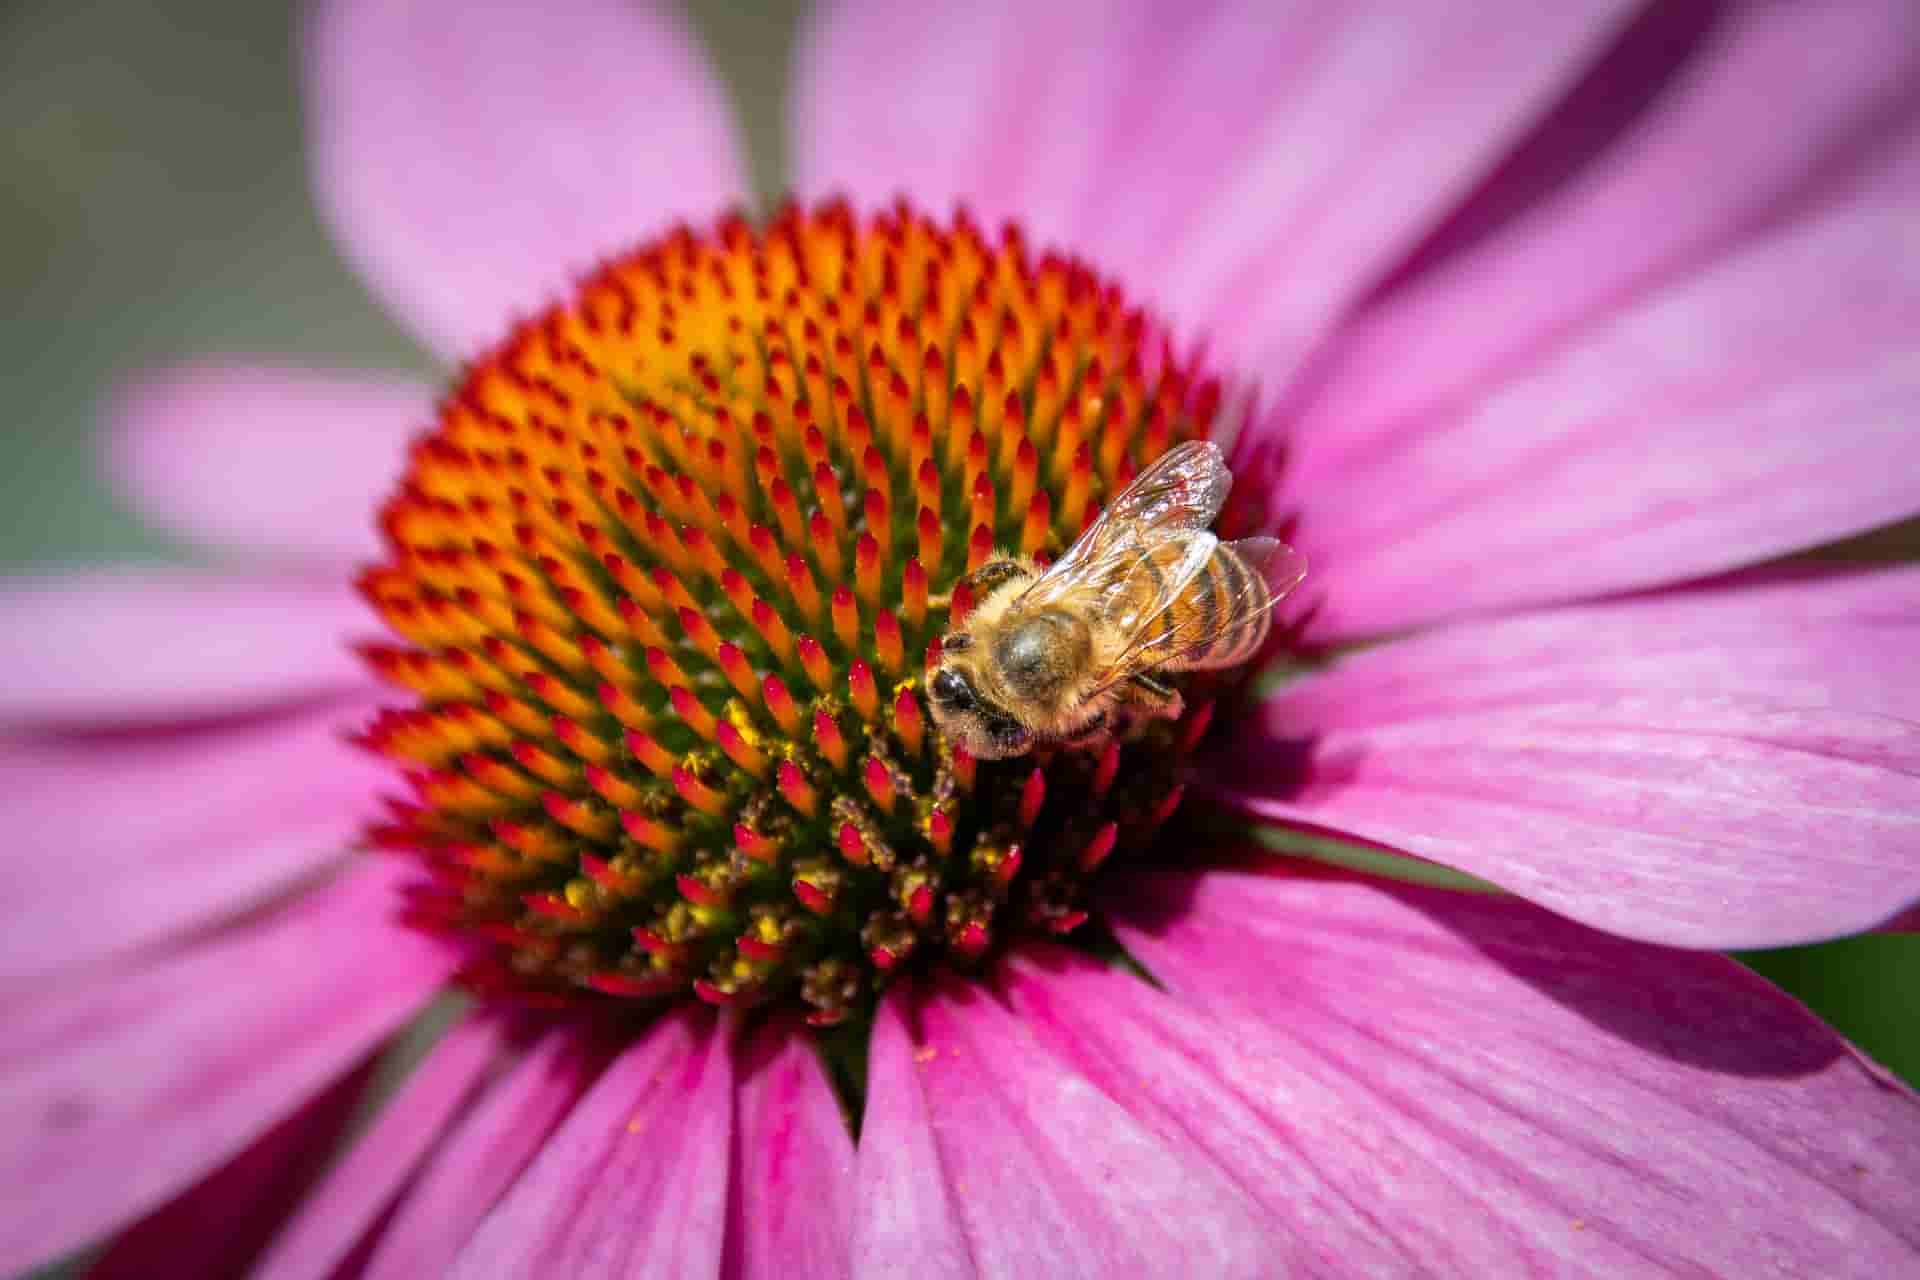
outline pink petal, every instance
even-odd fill
[[[433,425],[434,395],[425,385],[401,377],[335,373],[260,363],[211,361],[157,371],[124,386],[108,410],[107,467],[120,491],[144,517],[164,528],[241,557],[281,556],[310,559],[328,567],[372,559],[382,549],[375,522],[380,505],[398,485],[410,436]]]
[[[1419,1259],[1447,1256],[1457,1219],[1429,1223],[1423,1213],[1400,1222],[1393,1198],[1379,1195],[1377,1169],[1349,1153],[1380,1156],[1383,1134],[1357,1141],[1371,1116],[1357,1105],[1351,1129],[1332,1126],[1344,1102],[1320,1080],[1327,1065],[1301,1053],[1282,1077],[1270,1064],[1287,1056],[1287,1038],[1256,1022],[1230,1023],[1171,998],[1134,976],[1056,948],[1034,948],[1009,966],[1003,985],[1023,1022],[1046,1048],[1082,1071],[1089,1082],[1162,1140],[1189,1151],[1189,1159],[1211,1162],[1258,1206],[1275,1275],[1314,1276],[1424,1274]]]
[[[1881,932],[1920,933],[1920,907],[1916,907],[1896,916],[1881,927]]]
[[[720,1272],[731,1280],[810,1280],[841,1280],[849,1271],[848,1236],[855,1203],[854,1148],[846,1121],[817,1052],[812,1033],[802,1026],[775,1020],[764,1024],[745,1048],[736,1103],[735,1157],[726,1252]]]
[[[581,273],[679,218],[707,219],[747,197],[747,179],[722,88],[679,18],[662,5],[572,0],[531,8],[505,0],[392,4],[377,0],[340,0],[324,7],[307,29],[308,90],[315,188],[322,208],[350,258],[391,308],[443,356],[462,359],[505,337],[511,319],[554,300]]]
[[[1273,1274],[1260,1218],[1251,1201],[1187,1143],[1153,1132],[1105,1096],[1070,1062],[1034,1043],[1031,1032],[996,999],[965,980],[952,980],[911,1003],[897,990],[882,1001],[868,1066],[868,1107],[859,1145],[860,1207],[854,1238],[855,1276],[1084,1276],[1139,1275],[1253,1276]]]
[[[336,1081],[205,1180],[120,1234],[101,1258],[86,1268],[87,1280],[150,1280],[158,1259],[164,1259],[171,1274],[205,1279],[248,1276],[255,1260],[322,1171],[364,1102],[371,1065]]]
[[[1920,1100],[1766,982],[1726,958],[1633,944],[1572,925],[1517,900],[1352,880],[1227,874],[1132,879],[1115,897],[1120,937],[1172,996],[1074,960],[1018,970],[1012,999],[1046,1045],[1062,1040],[1100,1085],[1155,1131],[1183,1134],[1239,1176],[1289,1228],[1285,1249],[1326,1273],[1378,1269],[1454,1275],[1811,1275],[1870,1278],[1910,1273],[1920,1261]]]
[[[1650,941],[1716,948],[1783,945],[1870,929],[1920,894],[1920,724],[1891,716],[1920,710],[1907,670],[1920,622],[1920,572],[1903,570],[1708,590],[1457,627],[1354,655],[1327,672],[1284,687],[1265,703],[1252,737],[1206,779],[1228,801],[1262,817],[1343,831],[1467,871],[1592,925]]]
[[[1908,240],[1920,187],[1920,134],[1912,131],[1855,174],[1834,178],[1802,212],[1587,325],[1567,341],[1525,353],[1466,394],[1406,415],[1378,420],[1335,406],[1343,421],[1306,422],[1296,430],[1289,487],[1302,516],[1296,540],[1314,567],[1311,588],[1320,598],[1319,628],[1328,636],[1391,629],[1442,617],[1657,585],[1754,562],[1920,512],[1920,361],[1920,275],[1888,267]],[[1476,329],[1459,315],[1499,316],[1476,299],[1454,308],[1453,331]],[[1602,254],[1588,243],[1568,251],[1570,271]],[[1552,292],[1552,277],[1533,277],[1531,287]]]
[[[1627,6],[1607,3],[1482,5],[1469,23],[1444,6],[1391,4],[1185,6],[1140,0],[1124,5],[843,4],[818,18],[800,46],[792,139],[799,189],[812,195],[840,189],[871,205],[903,192],[925,208],[965,200],[990,221],[1019,216],[1039,244],[1057,243],[1116,273],[1190,333],[1205,329],[1244,372],[1279,379],[1365,285],[1422,236],[1613,33]]]
[[[391,778],[387,766],[341,741],[342,732],[364,720],[370,708],[363,700],[330,701],[266,720],[149,735],[20,740],[0,747],[0,790],[10,797],[6,828],[10,850],[0,861],[0,991],[26,985],[247,912],[343,856],[369,813],[372,798]]]
[[[323,1183],[276,1239],[254,1274],[261,1277],[311,1277],[322,1280],[337,1273],[379,1221],[417,1169],[475,1093],[488,1069],[499,1061],[508,1048],[508,1026],[503,1019],[483,1012],[470,1013],[436,1044],[399,1091],[383,1101],[373,1124],[329,1171]]]
[[[504,1199],[484,1221],[453,1269],[460,1276],[683,1277],[717,1273],[726,1227],[732,1119],[733,1068],[724,1025],[697,1009],[664,1018],[610,1067]]]
[[[881,1002],[871,1034],[862,1136],[857,1151],[858,1205],[851,1242],[852,1276],[880,1278],[908,1271],[931,1280],[966,1280],[979,1274],[968,1239],[959,1196],[942,1164],[941,1144],[936,1141],[929,1090],[913,1064],[920,1056],[909,1021],[908,997],[897,990]]]
[[[453,968],[453,955],[388,920],[395,899],[396,867],[371,862],[284,912],[146,964],[49,987],[40,994],[9,1001],[0,1047],[0,1123],[10,1140],[0,1151],[0,1183],[9,1189],[8,1213],[0,1217],[0,1270],[13,1271],[64,1253],[136,1217],[211,1172],[365,1055],[416,1010]]]
[[[42,579],[15,579],[0,585],[0,669],[7,677],[0,695],[0,724],[85,727],[236,715],[271,705],[369,687],[370,680],[345,641],[374,631],[380,624],[344,581],[229,577],[191,569],[154,567],[79,571]]]
[[[1721,694],[1763,698],[1785,705],[1885,714],[1920,722],[1920,680],[1913,679],[1912,656],[1920,650],[1920,566],[1854,570],[1800,569],[1745,575],[1685,590],[1453,625],[1352,655],[1322,675],[1285,687],[1278,700],[1287,724],[1347,729],[1483,710],[1652,695]]]
[[[1506,372],[1624,303],[1731,249],[1779,219],[1814,214],[1850,193],[1846,170],[1913,127],[1909,87],[1920,66],[1920,11],[1905,0],[1868,0],[1864,3],[1726,6],[1717,16],[1706,6],[1656,6],[1460,214],[1476,240],[1356,320],[1318,380],[1314,400],[1299,430],[1297,466],[1311,470],[1453,400],[1494,390]],[[1520,217],[1496,228],[1485,225],[1519,201]],[[1552,188],[1530,204],[1518,188]],[[1805,61],[1809,48],[1821,50],[1817,68]],[[1570,153],[1587,161],[1567,174]]]
[[[381,1234],[364,1271],[365,1280],[416,1280],[420,1277],[445,1275],[484,1217],[544,1145],[550,1133],[589,1086],[607,1059],[601,1043],[569,1022],[549,1031],[507,1076],[472,1107],[408,1189]]]

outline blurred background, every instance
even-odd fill
[[[7,0],[0,13],[0,376],[0,567],[7,571],[108,560],[181,560],[188,554],[117,505],[98,474],[96,408],[116,377],[145,365],[212,353],[274,354],[320,365],[426,370],[428,359],[364,294],[318,226],[307,187],[292,44],[292,6],[267,0]],[[1919,938],[1881,936],[1746,957],[1753,966],[1796,993],[1880,1060],[1920,1083]],[[692,20],[731,87],[745,126],[757,185],[764,198],[783,189],[784,143],[780,119],[799,0],[691,4]],[[1867,543],[1878,556],[1920,554],[1912,529]]]
[[[321,229],[308,194],[292,37],[295,5],[277,0],[7,0],[0,7],[0,293],[7,301],[0,322],[0,435],[7,453],[0,480],[0,560],[10,566],[185,555],[115,506],[100,477],[94,450],[96,409],[114,377],[145,365],[220,351],[292,356],[323,365],[431,370],[427,356],[362,292]],[[688,6],[747,119],[755,179],[763,196],[781,189],[784,138],[779,124],[792,33],[803,5],[796,0],[743,0]]]

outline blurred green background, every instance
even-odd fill
[[[118,506],[99,478],[94,451],[96,409],[105,388],[127,370],[180,357],[233,352],[293,356],[317,363],[425,370],[426,358],[365,296],[319,228],[306,185],[288,6],[266,0],[11,0],[0,12],[0,292],[8,301],[0,322],[0,443],[0,567],[11,569],[118,559],[181,559],[187,554]],[[1912,990],[1920,939],[1882,936],[1749,957],[1755,967],[1799,995],[1882,1061],[1920,1082],[1920,1026]],[[793,0],[692,5],[692,18],[730,84],[746,127],[761,193],[779,192],[784,161],[780,113],[786,90],[788,51],[801,4]],[[1868,544],[1877,555],[1914,553],[1912,529]]]

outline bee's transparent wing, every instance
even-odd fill
[[[1124,581],[1151,549],[1178,535],[1207,529],[1222,508],[1232,479],[1219,446],[1209,441],[1190,441],[1170,449],[1141,472],[1111,503],[1073,545],[1023,592],[1018,602],[1022,608],[1044,608],[1092,593],[1098,600],[1110,602],[1131,594]]]
[[[1253,573],[1235,583],[1232,575],[1222,576],[1218,565],[1208,591],[1211,606],[1174,610],[1180,591],[1206,566],[1218,545],[1208,533],[1194,543],[1196,553],[1203,544],[1206,553],[1180,583],[1180,588],[1157,594],[1158,608],[1128,620],[1128,639],[1119,652],[1095,677],[1096,686],[1103,689],[1135,674],[1171,664],[1204,663],[1207,653],[1230,653],[1238,639],[1306,576],[1305,557],[1273,537],[1254,537],[1225,544]]]

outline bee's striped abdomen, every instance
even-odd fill
[[[1186,668],[1212,668],[1236,665],[1256,654],[1271,630],[1273,598],[1266,582],[1230,545],[1218,545],[1207,562],[1168,613],[1181,615],[1184,625],[1192,627],[1199,640],[1176,665]]]

